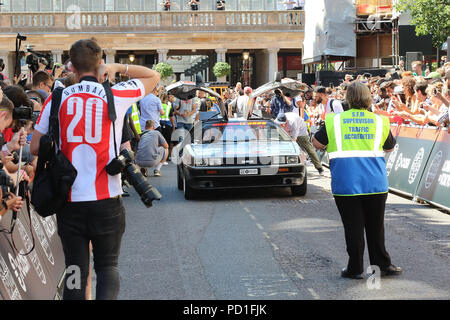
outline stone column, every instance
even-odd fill
[[[62,56],[64,52],[63,50],[52,50],[53,58],[55,63],[63,63],[62,60]]]
[[[169,50],[167,49],[157,49],[158,57],[158,63],[163,62],[167,62],[167,54]]]
[[[268,82],[274,81],[275,79],[275,72],[279,71],[278,70],[278,53],[280,49],[278,48],[270,48],[266,50],[269,52],[268,63],[268,73],[267,78],[268,76]]]
[[[0,58],[3,59],[4,65],[5,63],[5,68],[2,72],[4,76],[5,76],[12,81],[13,81],[14,73],[14,62],[15,64],[14,57],[14,52],[13,52],[6,50],[0,50]]]
[[[112,49],[104,49],[105,55],[106,55],[106,59],[105,63],[110,64],[115,63],[115,58],[116,50]]]
[[[217,48],[219,49],[215,49],[215,51],[217,55],[217,62],[226,62],[226,55],[227,49],[221,48]]]

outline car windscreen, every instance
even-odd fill
[[[291,139],[287,133],[280,127],[270,121],[243,121],[241,122],[225,122],[209,123],[203,124],[202,131],[202,143],[213,143],[215,142],[220,143],[254,141],[290,141]]]

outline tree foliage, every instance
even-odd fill
[[[450,0],[398,0],[395,6],[396,10],[403,12],[409,11],[412,17],[411,24],[416,26],[416,33],[418,36],[425,35],[431,35],[434,47],[440,48],[450,34]]]

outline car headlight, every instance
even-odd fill
[[[276,164],[286,164],[286,157],[282,156],[278,157],[274,157],[273,161],[275,165]]]
[[[214,166],[221,166],[222,164],[222,159],[220,158],[196,158],[194,161],[194,165],[199,167]]]
[[[212,166],[221,166],[222,164],[222,158],[210,158],[209,161],[209,165]]]
[[[289,164],[294,164],[299,163],[299,157],[297,156],[287,156],[286,159],[286,163]]]
[[[194,164],[194,166],[202,167],[204,166],[208,166],[208,163],[206,158],[200,157],[202,158],[195,158],[193,162]]]

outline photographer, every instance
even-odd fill
[[[71,274],[66,275],[65,288],[63,298],[81,300],[85,299],[86,282],[89,271],[89,242],[92,241],[94,257],[94,268],[97,276],[96,299],[101,300],[117,299],[119,291],[119,278],[118,261],[122,236],[125,229],[125,212],[122,202],[121,174],[108,175],[105,168],[118,158],[113,158],[119,151],[115,145],[120,146],[125,115],[129,107],[151,92],[160,80],[160,74],[143,66],[115,64],[102,64],[102,50],[96,41],[91,38],[74,42],[69,52],[73,70],[79,80],[79,84],[64,89],[59,110],[60,148],[62,152],[77,170],[77,176],[71,188],[69,199],[62,210],[57,213],[58,233],[62,241],[66,266],[77,265],[81,272],[81,287],[72,289],[66,286]],[[37,156],[39,150],[40,138],[49,131],[50,114],[52,101],[48,99],[37,122],[31,143],[31,152]],[[117,118],[113,123],[109,117],[108,103],[102,83],[107,79],[113,80],[117,72],[133,79],[114,85],[112,90]],[[96,121],[91,121],[94,114]]]
[[[40,93],[44,98],[46,101],[50,93],[51,93],[54,81],[52,76],[45,71],[37,71],[33,76],[32,86],[32,90],[34,90]]]
[[[18,132],[11,141],[5,144],[2,136],[0,144],[2,145],[0,153],[0,157],[3,165],[3,161],[8,161],[12,158],[10,155],[10,151],[20,148],[20,145],[24,145],[26,141],[26,136],[24,132]],[[0,102],[0,132],[11,125],[13,121],[13,112],[14,106],[12,102],[5,96],[4,96]],[[4,195],[0,187],[0,198],[2,202],[0,206],[0,216],[4,215],[9,209],[13,209],[19,211],[21,207],[22,203],[21,197],[17,197],[11,193],[9,195]],[[1,168],[0,172],[6,174]],[[2,197],[7,196],[7,200]]]

